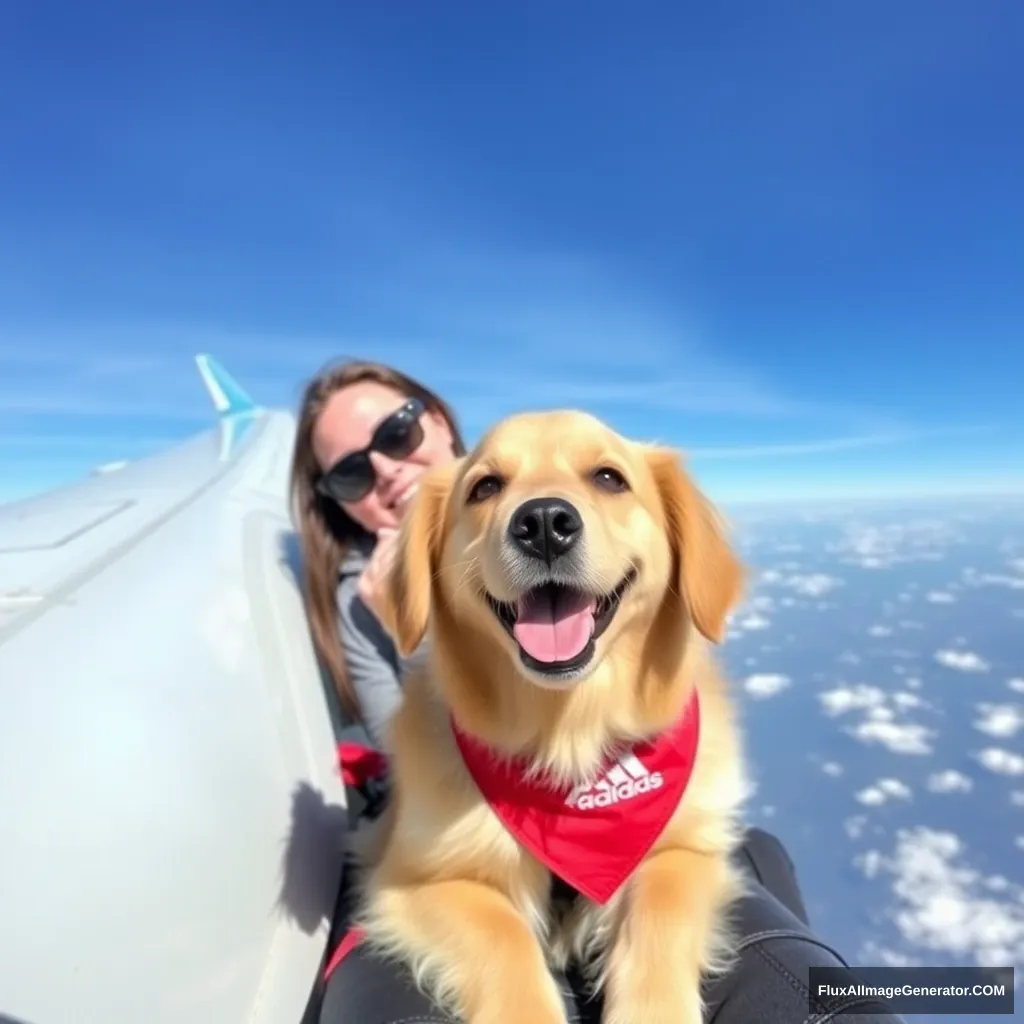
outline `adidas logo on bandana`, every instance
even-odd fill
[[[661,772],[650,772],[633,753],[619,758],[618,763],[605,772],[604,776],[591,786],[576,786],[566,799],[567,806],[583,810],[602,808],[631,799],[662,787],[664,780]]]

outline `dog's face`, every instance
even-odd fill
[[[713,513],[670,450],[630,442],[593,417],[575,411],[514,416],[495,426],[470,455],[425,477],[402,529],[398,556],[380,612],[403,654],[409,654],[422,640],[432,608],[440,604],[462,642],[487,643],[504,649],[527,680],[549,688],[573,687],[597,669],[625,632],[649,632],[668,600],[708,638],[720,641],[728,611],[740,594],[741,570],[718,527]]]

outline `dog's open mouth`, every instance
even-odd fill
[[[630,570],[616,588],[608,594],[597,597],[580,589],[557,583],[547,583],[529,590],[515,603],[499,602],[488,594],[487,599],[495,615],[519,647],[521,660],[531,670],[547,675],[568,674],[585,667],[593,657],[595,641],[610,625],[625,593],[637,577],[636,568]]]

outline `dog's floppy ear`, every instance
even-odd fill
[[[430,614],[434,582],[438,569],[445,528],[445,509],[460,459],[425,472],[399,530],[394,561],[377,600],[375,611],[403,657],[408,657],[421,643],[426,632]]]
[[[730,546],[715,509],[686,473],[677,454],[668,448],[652,447],[646,450],[647,461],[656,482],[665,513],[668,531],[677,561],[676,581],[695,625],[704,636],[716,644],[723,640],[728,612],[741,598],[744,573],[741,564]]]

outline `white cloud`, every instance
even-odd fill
[[[931,603],[942,604],[954,603],[956,599],[954,595],[946,591],[933,590],[926,593],[926,600]]]
[[[886,747],[893,753],[919,755],[931,753],[933,749],[929,741],[934,733],[918,723],[897,723],[889,721],[869,721],[860,723],[848,731],[851,735],[867,744],[877,743]]]
[[[1015,692],[1024,693],[1024,677],[1015,677],[1007,681],[1008,688]]]
[[[878,638],[891,636],[894,632],[892,628],[884,625],[877,624],[870,627],[867,632],[869,636]]]
[[[744,687],[751,696],[760,699],[764,699],[774,696],[791,685],[791,679],[786,675],[774,673],[761,673],[751,675],[745,680]]]
[[[1000,586],[1015,590],[1024,590],[1024,577],[1019,577],[996,573],[983,573],[971,568],[964,570],[963,577],[965,584],[974,587]]]
[[[974,755],[981,765],[993,773],[1009,775],[1024,775],[1024,756],[1001,748],[992,747],[986,748]]]
[[[191,393],[175,375],[166,375],[159,389],[155,387],[150,393],[120,390],[115,388],[84,390],[74,385],[55,384],[41,387],[37,384],[8,385],[0,391],[0,416],[43,416],[56,415],[97,419],[128,418],[194,424],[212,417],[210,402],[202,392]]]
[[[870,569],[886,569],[898,564],[921,562],[933,562],[941,560],[950,546],[961,536],[959,529],[950,522],[933,519],[921,519],[882,525],[871,523],[850,523],[845,525],[843,536],[836,542],[827,545],[827,550],[838,555],[844,563]]]
[[[969,651],[959,651],[947,649],[943,649],[936,652],[934,657],[939,664],[956,671],[975,673],[983,673],[988,672],[990,667],[988,663],[976,653]]]
[[[891,967],[907,967],[919,966],[918,960],[899,951],[886,948],[873,941],[869,941],[863,945],[859,960],[863,963],[868,963]]]
[[[813,573],[809,574],[780,569],[765,570],[760,576],[759,580],[762,584],[779,586],[789,589],[802,596],[813,597],[820,597],[836,589],[845,585],[843,580],[821,573]]]
[[[768,629],[771,624],[769,619],[757,612],[753,612],[742,619],[738,624],[741,629],[749,631]]]
[[[1020,705],[1010,704],[1002,704],[982,703],[976,706],[982,717],[974,723],[974,728],[989,735],[1002,738],[1013,736],[1024,726],[1024,709]]]
[[[787,581],[786,585],[791,586],[798,594],[815,597],[822,596],[843,585],[843,581],[821,573],[806,575],[794,575]]]
[[[161,451],[176,443],[180,443],[192,434],[192,430],[185,428],[173,432],[146,434],[137,432],[116,434],[90,431],[68,432],[20,432],[16,434],[0,435],[0,456],[12,457],[38,458],[41,452],[79,453],[105,449],[119,448],[134,454],[141,450]],[[213,425],[212,416],[208,413],[209,425]]]
[[[421,350],[401,365],[435,383],[455,402],[465,422],[491,421],[497,407],[535,405],[624,405],[700,414],[715,413],[751,419],[810,417],[846,418],[852,430],[871,431],[862,418],[788,396],[747,367],[723,360],[721,348],[706,344],[675,311],[653,307],[648,296],[636,294],[607,267],[593,260],[507,251],[500,254],[452,245],[447,240],[413,261],[389,262],[390,285],[405,296],[401,319],[416,326],[405,345]],[[546,373],[538,376],[530,367],[543,359]],[[467,346],[481,357],[466,365]],[[514,346],[520,358],[509,364],[506,353]]]
[[[841,715],[849,711],[870,709],[884,706],[887,699],[886,694],[879,688],[863,684],[857,684],[853,686],[842,686],[819,694],[819,699],[824,706],[826,714],[833,716]]]
[[[912,435],[875,434],[821,439],[804,442],[756,445],[743,445],[693,448],[687,453],[692,461],[750,460],[765,458],[780,458],[824,454],[832,452],[904,443],[912,439]]]
[[[73,329],[0,337],[0,379],[11,382],[15,372],[4,372],[6,344],[63,354],[46,366],[44,387],[0,387],[0,411],[31,413],[51,411],[83,416],[134,415],[146,412],[146,401],[165,399],[168,384],[187,380],[195,351],[210,351],[247,385],[258,379],[272,388],[266,402],[283,399],[281,382],[290,381],[293,392],[325,363],[340,356],[372,354],[434,384],[452,400],[464,421],[490,421],[496,408],[508,410],[512,394],[517,404],[641,405],[675,411],[765,419],[828,415],[827,407],[791,399],[741,366],[725,362],[709,346],[701,345],[679,320],[644,308],[595,265],[558,266],[526,255],[482,262],[433,252],[404,291],[410,331],[397,338],[382,321],[382,336],[358,338],[276,336],[211,328],[199,324],[109,323],[79,324]],[[519,352],[547,357],[544,376],[510,366],[503,354],[513,339]],[[45,375],[22,359],[15,368],[20,378],[39,380]],[[479,358],[467,366],[463,353],[472,338]],[[403,267],[391,260],[391,279],[402,276]],[[137,355],[144,348],[160,354],[152,358]],[[500,262],[506,272],[494,272]]]
[[[842,766],[835,762],[826,762],[821,765],[823,773],[832,777],[837,777],[842,775],[844,770]]]
[[[867,815],[854,815],[844,820],[843,825],[844,830],[850,839],[859,839],[863,835],[869,820]]]
[[[932,953],[945,953],[959,960],[969,959],[981,966],[993,966],[1024,961],[1024,888],[998,876],[986,876],[965,862],[965,843],[953,833],[922,827],[898,830],[895,852],[888,856],[872,849],[855,861],[868,879],[890,875],[897,904],[891,916],[906,943]]]
[[[845,730],[848,734],[864,743],[884,745],[890,752],[911,755],[924,755],[932,752],[931,740],[935,732],[918,723],[898,720],[898,712],[917,705],[918,699],[916,695],[903,692],[890,695],[878,688],[864,684],[844,685],[818,695],[826,714],[832,718],[859,711],[864,717],[861,721]]]
[[[192,322],[158,323],[148,321],[79,323],[72,328],[43,328],[0,333],[0,365],[41,375],[65,372],[80,380],[150,381],[182,365],[191,366],[195,352],[209,351],[230,369],[237,359],[265,369],[297,368],[309,372],[342,352],[352,352],[373,345],[386,351],[384,358],[402,361],[415,354],[416,347],[385,340],[330,336],[316,336],[228,330]]]
[[[928,790],[935,793],[969,793],[973,788],[973,781],[967,776],[960,772],[951,769],[931,774],[928,778],[927,785]]]
[[[869,806],[877,806],[885,803],[892,799],[909,800],[912,794],[910,788],[900,780],[889,778],[879,780],[873,785],[862,790],[856,794],[856,798],[859,802]]]
[[[256,399],[293,405],[302,381],[339,350],[337,338],[313,340],[213,330],[198,325],[108,324],[79,324],[67,329],[0,334],[0,416],[18,417],[53,414],[95,421],[124,418],[192,423],[211,419],[211,406],[194,364],[195,353],[211,351]],[[29,350],[35,358],[9,359],[9,349]]]
[[[1013,806],[1018,807],[1024,807],[1024,790],[1015,790],[1010,792],[1010,801]]]
[[[901,709],[918,708],[924,706],[924,702],[920,696],[914,693],[902,691],[897,691],[891,695],[891,699],[894,705]],[[913,680],[908,680],[908,683],[913,682]]]
[[[992,427],[984,425],[969,426],[896,433],[881,433],[825,438],[793,443],[743,445],[695,448],[688,452],[692,460],[732,460],[794,457],[901,444],[932,437],[971,435],[991,432]]]

